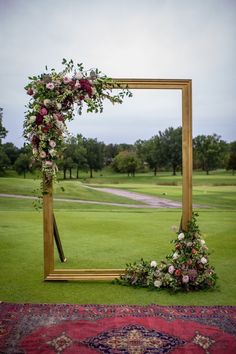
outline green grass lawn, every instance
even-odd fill
[[[42,213],[33,209],[31,200],[12,199],[0,198],[0,215],[1,219],[0,230],[0,301],[47,303],[72,303],[143,304],[155,303],[165,305],[236,305],[236,291],[235,257],[236,245],[236,191],[231,179],[229,186],[220,183],[216,186],[216,180],[224,181],[225,175],[214,176],[214,183],[207,184],[207,176],[203,176],[202,183],[194,186],[194,202],[200,204],[206,204],[211,207],[207,209],[199,209],[199,226],[211,252],[210,261],[215,267],[219,277],[216,290],[171,295],[166,290],[158,291],[150,291],[146,289],[135,289],[113,284],[109,282],[43,282],[43,262]],[[106,268],[111,267],[123,268],[127,262],[138,260],[142,257],[148,260],[159,260],[165,257],[171,250],[170,240],[176,236],[171,230],[171,226],[179,224],[181,213],[180,209],[134,209],[112,206],[54,202],[55,213],[65,254],[68,259],[67,263],[61,265],[55,250],[55,259],[56,267]],[[181,186],[167,185],[158,186],[151,181],[148,185],[146,176],[146,181],[137,183],[128,183],[124,181],[119,187],[177,200],[181,197]],[[66,186],[66,195],[58,189],[58,196],[73,197],[90,200],[102,200],[106,198],[117,202],[117,197],[105,193],[93,191],[85,188],[76,181],[67,181]],[[39,182],[30,179],[8,178],[0,179],[0,193],[32,194],[32,190],[37,188]],[[82,197],[82,193],[87,194]]]

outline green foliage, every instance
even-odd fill
[[[233,175],[236,169],[236,141],[233,142],[231,142],[230,147],[229,160],[228,158],[227,168],[228,170],[232,170],[233,173]]]
[[[16,160],[14,164],[15,169],[16,171],[19,175],[23,174],[25,179],[26,176],[26,173],[32,171],[32,166],[29,155],[25,153],[21,153]]]

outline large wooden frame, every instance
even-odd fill
[[[191,80],[155,79],[114,79],[116,83],[122,87],[128,87],[130,89],[167,89],[182,90],[182,175],[183,179],[182,186],[182,211],[181,230],[186,231],[188,226],[188,222],[191,218],[192,214],[192,84]],[[53,221],[53,189],[52,182],[48,182],[46,187],[47,191],[43,198],[43,213],[44,235],[44,279],[49,281],[66,280],[111,280],[118,277],[123,273],[124,269],[54,269],[54,244]]]

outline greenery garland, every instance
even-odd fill
[[[124,275],[121,276],[117,281],[119,284],[128,285],[136,287],[148,287],[154,289],[159,289],[166,288],[175,292],[181,290],[187,291],[213,288],[216,283],[217,276],[215,272],[214,267],[209,264],[209,252],[205,242],[201,237],[200,231],[196,219],[198,215],[197,213],[193,213],[192,218],[188,225],[188,231],[177,233],[177,238],[172,241],[174,248],[170,254],[158,264],[155,260],[147,262],[142,259],[138,262],[127,264]]]
[[[68,61],[63,59],[64,70],[58,73],[53,68],[49,73],[46,66],[46,72],[38,76],[29,77],[30,81],[25,87],[26,93],[32,97],[27,107],[24,124],[24,137],[32,147],[34,160],[42,162],[42,170],[47,179],[49,180],[57,175],[57,160],[61,158],[64,141],[67,133],[66,121],[71,121],[74,117],[75,112],[74,107],[77,106],[77,112],[81,115],[84,104],[87,108],[87,112],[103,112],[103,101],[108,100],[113,103],[122,103],[125,96],[132,96],[131,92],[127,89],[122,89],[110,78],[102,74],[98,69],[85,71],[82,63],[75,65],[72,60]],[[115,93],[111,91],[114,87],[119,90]]]

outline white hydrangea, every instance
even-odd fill
[[[185,236],[184,233],[180,233],[178,236],[178,240],[183,240]]]
[[[154,282],[154,286],[158,288],[160,288],[162,284],[163,283],[159,280],[155,280]]]
[[[150,266],[154,268],[157,267],[157,262],[154,260],[153,260],[150,265]]]
[[[209,261],[204,257],[202,257],[201,260],[200,260],[202,264],[205,264]]]

